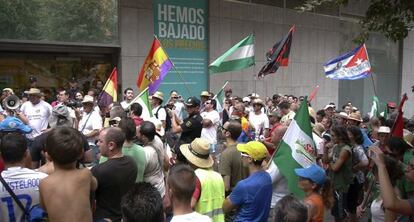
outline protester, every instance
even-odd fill
[[[167,114],[166,110],[162,105],[164,98],[164,96],[162,92],[158,91],[151,96],[152,115],[154,115],[158,120],[162,122],[162,125],[165,130],[167,126],[166,123]]]
[[[201,100],[200,107],[200,111],[201,113],[205,111],[205,103],[209,98],[210,100],[210,93],[207,91],[202,91],[200,95],[200,102]]]
[[[95,177],[93,177],[89,169],[76,169],[77,160],[81,159],[83,154],[83,139],[81,134],[76,129],[68,127],[59,127],[52,130],[49,134],[46,142],[47,158],[53,161],[54,171],[51,175],[41,181],[39,186],[41,201],[41,206],[47,211],[49,220],[54,221],[88,221],[92,220],[92,212],[89,198],[91,191],[95,191],[97,187],[97,182]]]
[[[134,92],[132,88],[126,88],[124,91],[124,100],[120,103],[123,109],[126,110],[128,109],[128,105],[130,105],[130,104],[134,98]]]
[[[122,196],[133,187],[136,180],[137,172],[137,166],[133,159],[122,154],[122,147],[125,140],[125,136],[121,129],[114,127],[103,129],[99,134],[98,145],[102,156],[109,158],[106,162],[97,165],[91,169],[92,173],[96,178],[98,182],[98,187],[95,193],[96,205],[96,210],[94,214],[94,220],[106,218],[110,219],[113,221],[120,221],[122,217],[120,204]]]
[[[139,128],[138,135],[138,139],[142,142],[146,161],[144,175],[144,181],[149,183],[156,187],[162,197],[164,197],[166,191],[165,190],[164,178],[163,169],[163,159],[164,155],[161,154],[159,149],[157,149],[154,143],[156,135],[156,131],[155,126],[152,122],[148,121],[143,121]]]
[[[185,105],[179,100],[179,96],[177,91],[173,90],[170,93],[170,102],[174,105],[173,109],[176,115],[180,121],[182,121],[184,120],[186,116],[185,109]]]
[[[29,97],[29,101],[22,104],[20,108],[21,112],[17,112],[17,117],[22,120],[22,122],[30,126],[33,130],[30,134],[26,134],[29,141],[29,149],[34,139],[38,136],[47,128],[48,124],[48,119],[52,113],[52,109],[51,105],[41,99],[41,91],[36,88],[30,88],[30,90],[25,92]]]
[[[362,145],[363,143],[363,136],[361,130],[356,126],[349,126],[347,129],[348,136],[349,138],[352,151],[352,168],[353,176],[352,181],[349,187],[347,195],[347,208],[349,215],[349,221],[357,221],[356,214],[356,209],[359,204],[359,197],[361,197],[363,185],[365,181],[365,177],[364,173],[368,166],[369,162]]]
[[[5,170],[1,172],[1,176],[15,194],[19,196],[21,201],[25,203],[26,209],[30,209],[34,205],[40,204],[39,189],[39,181],[47,176],[47,174],[28,169],[27,160],[30,159],[30,154],[28,150],[26,138],[20,133],[16,132],[12,132],[2,137],[0,144],[0,153],[5,165]],[[2,202],[0,205],[0,221],[24,221],[23,218],[24,213],[12,197],[12,195],[8,192],[3,183],[0,183],[0,198]]]
[[[273,222],[277,222],[281,221],[288,222],[301,222],[308,221],[308,210],[306,206],[302,203],[295,197],[291,195],[286,195],[288,196],[283,197],[278,203],[275,208],[275,218]]]
[[[341,221],[346,218],[347,202],[347,192],[353,176],[352,171],[352,151],[350,145],[349,147],[350,141],[347,132],[345,128],[341,126],[336,126],[338,127],[333,127],[331,131],[332,141],[334,145],[332,149],[332,157],[328,156],[329,151],[327,145],[325,148],[323,159],[324,164],[327,164],[328,168],[329,176],[332,180],[334,188],[335,203],[332,209],[332,214],[335,218],[335,221]]]
[[[130,157],[135,161],[137,168],[137,172],[136,183],[143,182],[144,180],[144,174],[146,163],[147,165],[146,155],[143,147],[138,145],[133,142],[136,136],[136,127],[134,121],[130,118],[126,118],[121,120],[118,126],[122,131],[125,135],[125,141],[122,147],[122,154]],[[109,159],[102,155],[99,162],[100,164],[105,162]]]
[[[124,222],[134,222],[138,221],[143,222],[164,222],[164,215],[162,203],[162,199],[157,189],[150,184],[145,182],[141,182],[133,185],[131,189],[124,195],[121,202],[122,220]]]
[[[249,167],[250,177],[240,181],[223,203],[223,211],[227,213],[234,209],[238,208],[238,212],[234,221],[266,221],[269,215],[270,205],[271,201],[272,183],[270,175],[262,169],[262,164],[264,159],[269,155],[266,148],[261,142],[253,141],[246,144],[238,144],[237,149],[242,153],[241,157],[244,165]]]
[[[295,169],[295,172],[299,177],[298,187],[302,189],[305,193],[305,202],[308,208],[308,221],[319,222],[324,221],[324,212],[325,208],[329,209],[332,207],[334,200],[332,186],[330,180],[326,176],[324,169],[319,166],[315,164],[313,164],[306,168],[301,168]]]
[[[197,179],[193,169],[187,165],[183,164],[174,165],[170,170],[168,178],[169,196],[172,203],[173,209],[173,216],[170,222],[185,222],[189,221],[208,222],[212,221],[208,216],[200,214],[193,210],[191,206],[191,202],[193,193],[195,191]]]
[[[204,110],[205,111],[200,114],[203,119],[202,124],[203,122],[203,127],[201,133],[201,138],[208,140],[211,145],[211,152],[215,152],[217,145],[217,126],[219,125],[220,117],[219,113],[216,110],[216,101],[211,99],[209,99],[205,101],[204,106]]]
[[[197,177],[196,188],[192,198],[191,205],[198,213],[209,216],[214,222],[224,222],[224,215],[222,209],[221,209],[225,193],[223,180],[220,174],[214,171],[212,168],[214,162],[209,151],[210,144],[207,140],[200,138],[196,138],[189,144],[184,144],[180,146],[180,151],[192,168],[195,169],[195,173]]]
[[[264,138],[268,136],[269,130],[269,120],[267,116],[262,110],[265,106],[264,102],[260,99],[254,99],[252,103],[253,105],[253,111],[249,113],[248,119],[251,126],[254,130],[255,139],[258,140],[259,138],[263,138],[260,140],[264,140]]]
[[[141,105],[138,103],[134,103],[130,106],[130,110],[129,115],[132,119],[134,122],[136,127],[139,127],[142,122],[145,121],[141,117],[143,109]]]

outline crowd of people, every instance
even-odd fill
[[[310,166],[294,169],[299,181],[297,185],[303,192],[303,197],[293,196],[289,190],[286,176],[281,173],[272,157],[277,150],[304,97],[277,94],[262,99],[256,92],[243,97],[233,95],[231,88],[226,88],[224,101],[219,101],[209,91],[203,91],[198,95],[184,99],[174,90],[167,96],[158,91],[150,96],[152,110],[150,116],[142,116],[146,108],[134,101],[134,89],[128,88],[123,91],[123,101],[114,103],[107,107],[98,106],[99,95],[92,91],[84,96],[72,83],[71,88],[58,90],[56,101],[46,102],[40,89],[33,87],[24,92],[27,99],[19,101],[11,88],[3,88],[0,121],[0,180],[0,221],[23,221],[33,217],[46,218],[50,221],[170,221],[174,222],[193,221],[299,221],[324,221],[329,212],[338,221],[414,221],[414,163],[413,159],[414,119],[404,119],[404,136],[396,136],[391,133],[397,116],[395,103],[388,103],[386,112],[378,116],[365,115],[350,103],[338,107],[333,103],[328,104],[322,109],[316,111],[309,105],[309,112],[315,149],[316,161]]]

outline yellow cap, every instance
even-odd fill
[[[238,144],[237,146],[237,150],[244,153],[248,154],[252,159],[257,160],[261,160],[265,159],[268,155],[268,152],[264,144],[260,142],[256,141],[251,141],[245,144]]]

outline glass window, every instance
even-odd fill
[[[112,0],[35,0],[26,1],[22,0],[14,1],[4,0],[0,0],[0,39],[37,40],[73,42],[96,43],[118,43],[118,0]]]
[[[49,102],[55,100],[56,90],[60,88],[69,89],[69,82],[73,77],[77,80],[79,89],[85,93],[91,88],[99,90],[99,83],[105,83],[113,68],[111,56],[95,55],[74,55],[44,54],[38,53],[34,54],[26,53],[4,53],[0,55],[0,89],[7,87],[12,88],[17,95],[21,96],[23,92],[32,86],[39,88],[45,93],[46,100]],[[33,79],[37,80],[35,84],[31,85]]]

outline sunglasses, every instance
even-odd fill
[[[249,155],[245,153],[241,153],[241,157],[246,157],[250,158],[250,156]]]

